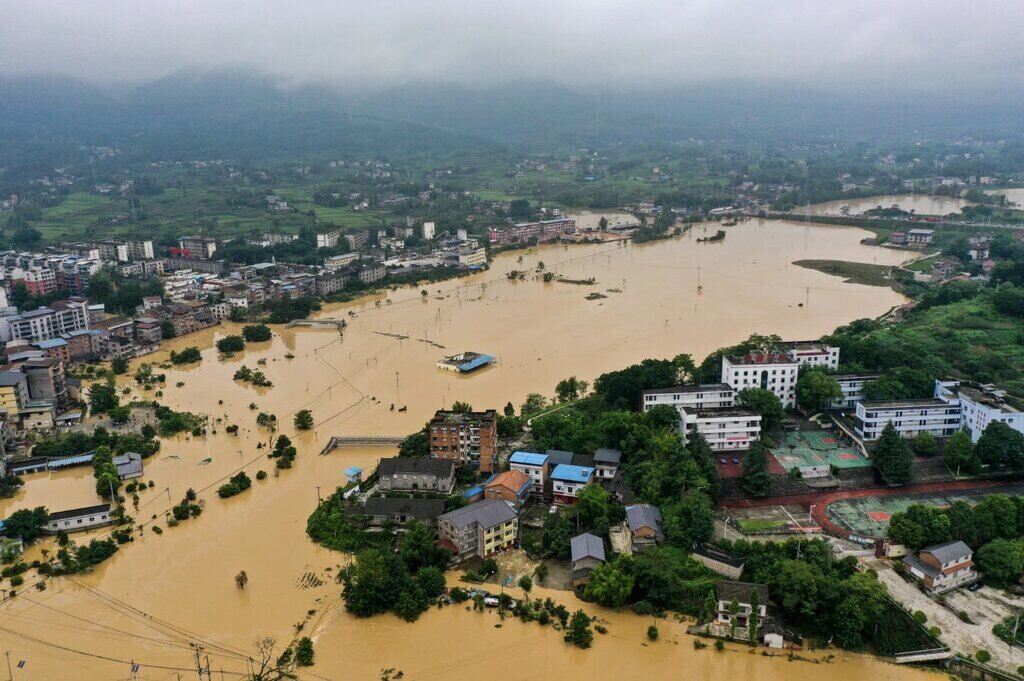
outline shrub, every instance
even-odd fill
[[[230,335],[218,340],[216,344],[217,349],[222,353],[238,352],[244,350],[245,342],[241,336],[235,335]]]
[[[723,642],[721,639],[717,639],[715,642],[714,646],[717,651],[723,651],[725,648],[724,640]]]
[[[251,487],[251,480],[245,472],[241,471],[230,478],[228,482],[221,486],[218,490],[218,495],[222,498],[227,498],[234,496]]]
[[[659,632],[657,626],[652,624],[648,627],[647,632],[647,636],[648,640],[653,641],[658,640],[659,636]]]
[[[920,610],[913,612],[913,619],[920,624],[926,623],[928,619],[926,613]]]
[[[988,651],[983,649],[978,651],[975,656],[978,662],[984,664],[988,663],[991,659],[991,655]]]
[[[308,637],[304,637],[299,640],[295,650],[295,661],[298,666],[311,666],[314,662],[314,653],[312,640]]]
[[[270,328],[264,324],[253,324],[244,326],[242,330],[242,334],[246,342],[261,342],[270,340],[272,336]]]

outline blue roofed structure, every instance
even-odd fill
[[[584,484],[590,481],[594,473],[594,469],[590,467],[577,466],[569,464],[559,464],[553,470],[551,476],[552,480],[559,480],[576,483]]]
[[[66,346],[68,345],[67,341],[61,338],[52,338],[36,342],[33,345],[37,348],[43,350],[56,348]]]
[[[510,464],[517,464],[531,466],[542,466],[548,461],[548,456],[545,454],[531,452],[517,451],[510,456],[509,461]]]
[[[494,357],[490,355],[468,351],[459,354],[446,357],[436,363],[438,367],[444,369],[463,373],[470,372],[487,365],[495,361]]]

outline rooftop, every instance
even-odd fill
[[[464,527],[475,524],[488,528],[496,526],[517,518],[517,514],[513,507],[506,501],[494,499],[477,502],[470,505],[444,514],[440,517],[458,527]]]
[[[734,599],[740,603],[750,604],[752,600],[752,594],[757,591],[760,605],[767,605],[769,593],[767,585],[725,580],[724,580],[718,582],[716,586],[718,600],[723,601],[731,601]]]
[[[736,355],[729,355],[724,357],[725,361],[732,365],[756,365],[779,364],[793,364],[797,363],[786,353],[776,353],[754,352],[740,356]]]
[[[411,516],[423,520],[434,520],[444,511],[445,501],[440,499],[395,498],[383,497],[370,497],[364,504],[363,513],[369,516],[402,515]]]
[[[710,407],[701,409],[684,409],[688,415],[694,415],[698,418],[717,418],[736,417],[761,418],[760,414],[754,410],[738,407]]]
[[[104,504],[84,507],[51,513],[49,516],[50,521],[93,515],[100,513],[110,513],[110,504]]]
[[[446,478],[454,475],[455,463],[452,459],[437,459],[429,457],[394,457],[381,459],[378,465],[377,472],[379,476],[389,476],[397,474],[408,474],[431,475]]]
[[[922,398],[920,399],[890,400],[876,401],[865,401],[862,403],[865,409],[877,409],[881,410],[907,408],[947,407],[952,406],[944,400],[937,398]]]
[[[941,563],[945,564],[966,556],[970,557],[972,552],[968,545],[961,541],[955,540],[922,548],[919,553],[928,553],[932,555]]]
[[[510,464],[515,464],[535,466],[542,466],[547,462],[548,458],[546,454],[530,452],[516,451],[510,456],[509,460]]]
[[[603,562],[606,560],[603,540],[599,537],[589,533],[585,533],[571,538],[570,544],[571,552],[571,559],[573,563],[587,557],[595,558]]]
[[[508,470],[494,476],[486,483],[485,487],[489,488],[494,487],[504,487],[518,494],[528,489],[532,484],[529,476],[518,470]]]
[[[626,516],[629,529],[634,532],[641,528],[648,527],[655,529],[659,536],[662,532],[661,528],[662,516],[660,510],[655,506],[648,504],[635,504],[626,507]]]
[[[596,463],[609,464],[616,464],[620,463],[622,454],[621,450],[606,448],[599,448],[594,455],[594,460]]]
[[[712,383],[710,384],[688,385],[679,385],[666,388],[650,389],[644,390],[642,394],[685,394],[707,392],[720,392],[724,391],[733,392],[732,386],[724,383]]]
[[[552,472],[551,477],[554,480],[559,480],[577,483],[586,483],[590,481],[594,473],[594,469],[590,467],[577,466],[570,464],[558,464]]]

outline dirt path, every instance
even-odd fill
[[[945,607],[920,591],[916,584],[905,580],[886,564],[879,561],[873,564],[877,571],[879,580],[885,584],[893,598],[912,611],[920,610],[928,616],[926,627],[938,626],[941,631],[940,638],[956,652],[966,654],[973,654],[980,650],[986,650],[993,656],[990,665],[1016,673],[1017,668],[1024,665],[1024,649],[1010,646],[992,634],[992,626],[1024,608],[1024,599],[1008,599],[989,587],[984,587],[975,593],[962,589],[946,594],[946,600],[949,607]],[[960,611],[966,612],[974,624],[962,622],[958,615]]]

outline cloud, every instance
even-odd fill
[[[984,3],[940,0],[641,0],[338,0],[246,1],[189,0],[145,2],[122,0],[7,0],[0,28],[0,72],[7,74],[54,72],[99,82],[150,80],[186,68],[255,68],[289,80],[340,83],[369,87],[430,80],[486,83],[522,79],[548,79],[568,84],[661,86],[722,79],[774,79],[825,85],[863,84],[934,89],[1020,83],[1024,77],[1024,14],[1018,0],[990,0]]]

